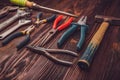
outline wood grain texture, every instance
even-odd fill
[[[98,29],[100,25],[100,23],[96,23],[94,16],[97,14],[102,15],[112,16],[116,17],[120,17],[119,12],[120,14],[120,0],[32,0],[39,4],[44,6],[53,8],[73,13],[80,16],[74,20],[76,22],[83,15],[87,15],[88,19],[87,24],[89,25],[89,29],[86,38],[86,40],[83,46],[81,51],[79,52],[76,51],[76,45],[79,39],[80,35],[80,30],[79,30],[70,37],[68,41],[64,44],[62,48],[77,52],[80,56],[78,58],[74,58],[70,56],[61,54],[52,54],[54,55],[58,58],[65,60],[71,61],[75,61],[75,63],[73,66],[69,67],[58,64],[55,63],[43,56],[29,51],[25,47],[19,51],[16,51],[15,47],[17,43],[21,41],[24,37],[18,38],[16,39],[6,46],[0,48],[0,80],[119,80],[120,78],[119,76],[120,72],[120,34],[119,36],[120,30],[120,26],[112,25],[109,27],[104,37],[100,46],[96,52],[94,59],[89,70],[88,71],[84,71],[79,68],[77,64],[77,61],[82,54],[85,50],[89,42],[95,33]],[[31,38],[30,45],[38,46],[41,41],[41,37],[44,37],[45,33],[49,30],[51,29],[52,23],[46,23],[48,24],[44,24],[40,25],[40,27],[36,29],[36,31],[32,33]],[[43,47],[50,48],[57,48],[57,41],[63,33],[66,30],[64,30],[58,34],[47,44]],[[9,0],[0,0],[0,9],[7,5],[12,5],[7,1]],[[0,19],[0,23],[15,14],[15,12],[12,12],[4,18]],[[44,10],[41,10],[45,13],[43,17],[44,19],[47,15],[48,16],[52,14]],[[70,17],[65,16],[63,22],[67,20]],[[25,29],[28,26],[20,28],[18,31]],[[18,23],[16,21],[13,25],[9,26],[9,28]],[[35,11],[33,15],[34,16],[36,15],[37,11]]]

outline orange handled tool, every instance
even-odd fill
[[[52,29],[46,34],[47,35],[40,40],[42,40],[39,46],[44,46],[56,33],[68,27],[69,27],[73,20],[73,17],[70,17],[68,21],[58,27],[57,26],[58,23],[62,20],[63,16],[64,15],[59,15],[61,16],[58,16],[54,22]]]

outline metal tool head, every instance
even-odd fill
[[[4,7],[4,8],[0,10],[0,18],[1,18],[7,15],[10,11],[14,11],[18,9],[20,7],[13,6],[15,7],[11,6],[8,6]]]
[[[17,10],[17,12],[18,16],[23,17],[27,15],[30,15],[31,13],[31,12],[26,10],[26,8],[21,8]]]
[[[114,25],[120,25],[120,18],[107,16],[97,15],[95,17],[97,20],[97,22],[107,21]]]
[[[18,23],[19,25],[23,25],[31,23],[31,20],[21,19],[20,19]]]
[[[77,23],[80,25],[86,25],[87,17],[88,16],[82,16]]]
[[[50,41],[57,32],[57,30],[53,29],[52,29],[45,35],[46,36],[41,39],[41,43],[38,45],[41,47],[43,47],[46,43]]]
[[[4,7],[1,11],[6,11],[4,10],[12,11],[16,10],[20,7],[16,6],[8,6]]]
[[[35,27],[36,26],[32,25],[30,26],[26,29],[23,31],[27,34],[30,34],[33,30],[34,32]]]
[[[8,11],[13,11],[18,9],[20,7],[16,6],[8,6],[6,7],[10,10]]]

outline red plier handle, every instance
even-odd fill
[[[69,20],[58,27],[57,30],[59,30],[59,31],[64,29],[68,27],[71,23],[73,21],[73,17],[70,17]],[[53,27],[53,29],[56,29],[58,22],[60,22],[62,20],[63,16],[64,15],[59,15],[61,16],[58,16],[54,22]]]
[[[64,15],[59,15],[55,20],[53,25],[53,29],[56,29],[58,23],[62,20],[63,16]]]

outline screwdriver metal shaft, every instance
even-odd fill
[[[74,17],[78,17],[78,16],[70,13],[58,10],[46,7],[38,5],[39,4],[34,3],[33,6],[34,7],[44,9],[54,12],[66,15]]]
[[[33,2],[31,2],[27,0],[10,0],[11,3],[21,6],[25,6],[33,8],[31,7],[33,7],[41,9],[49,10],[50,11],[62,14],[69,16],[75,17],[79,17],[77,15],[66,12],[54,9],[42,6]]]

